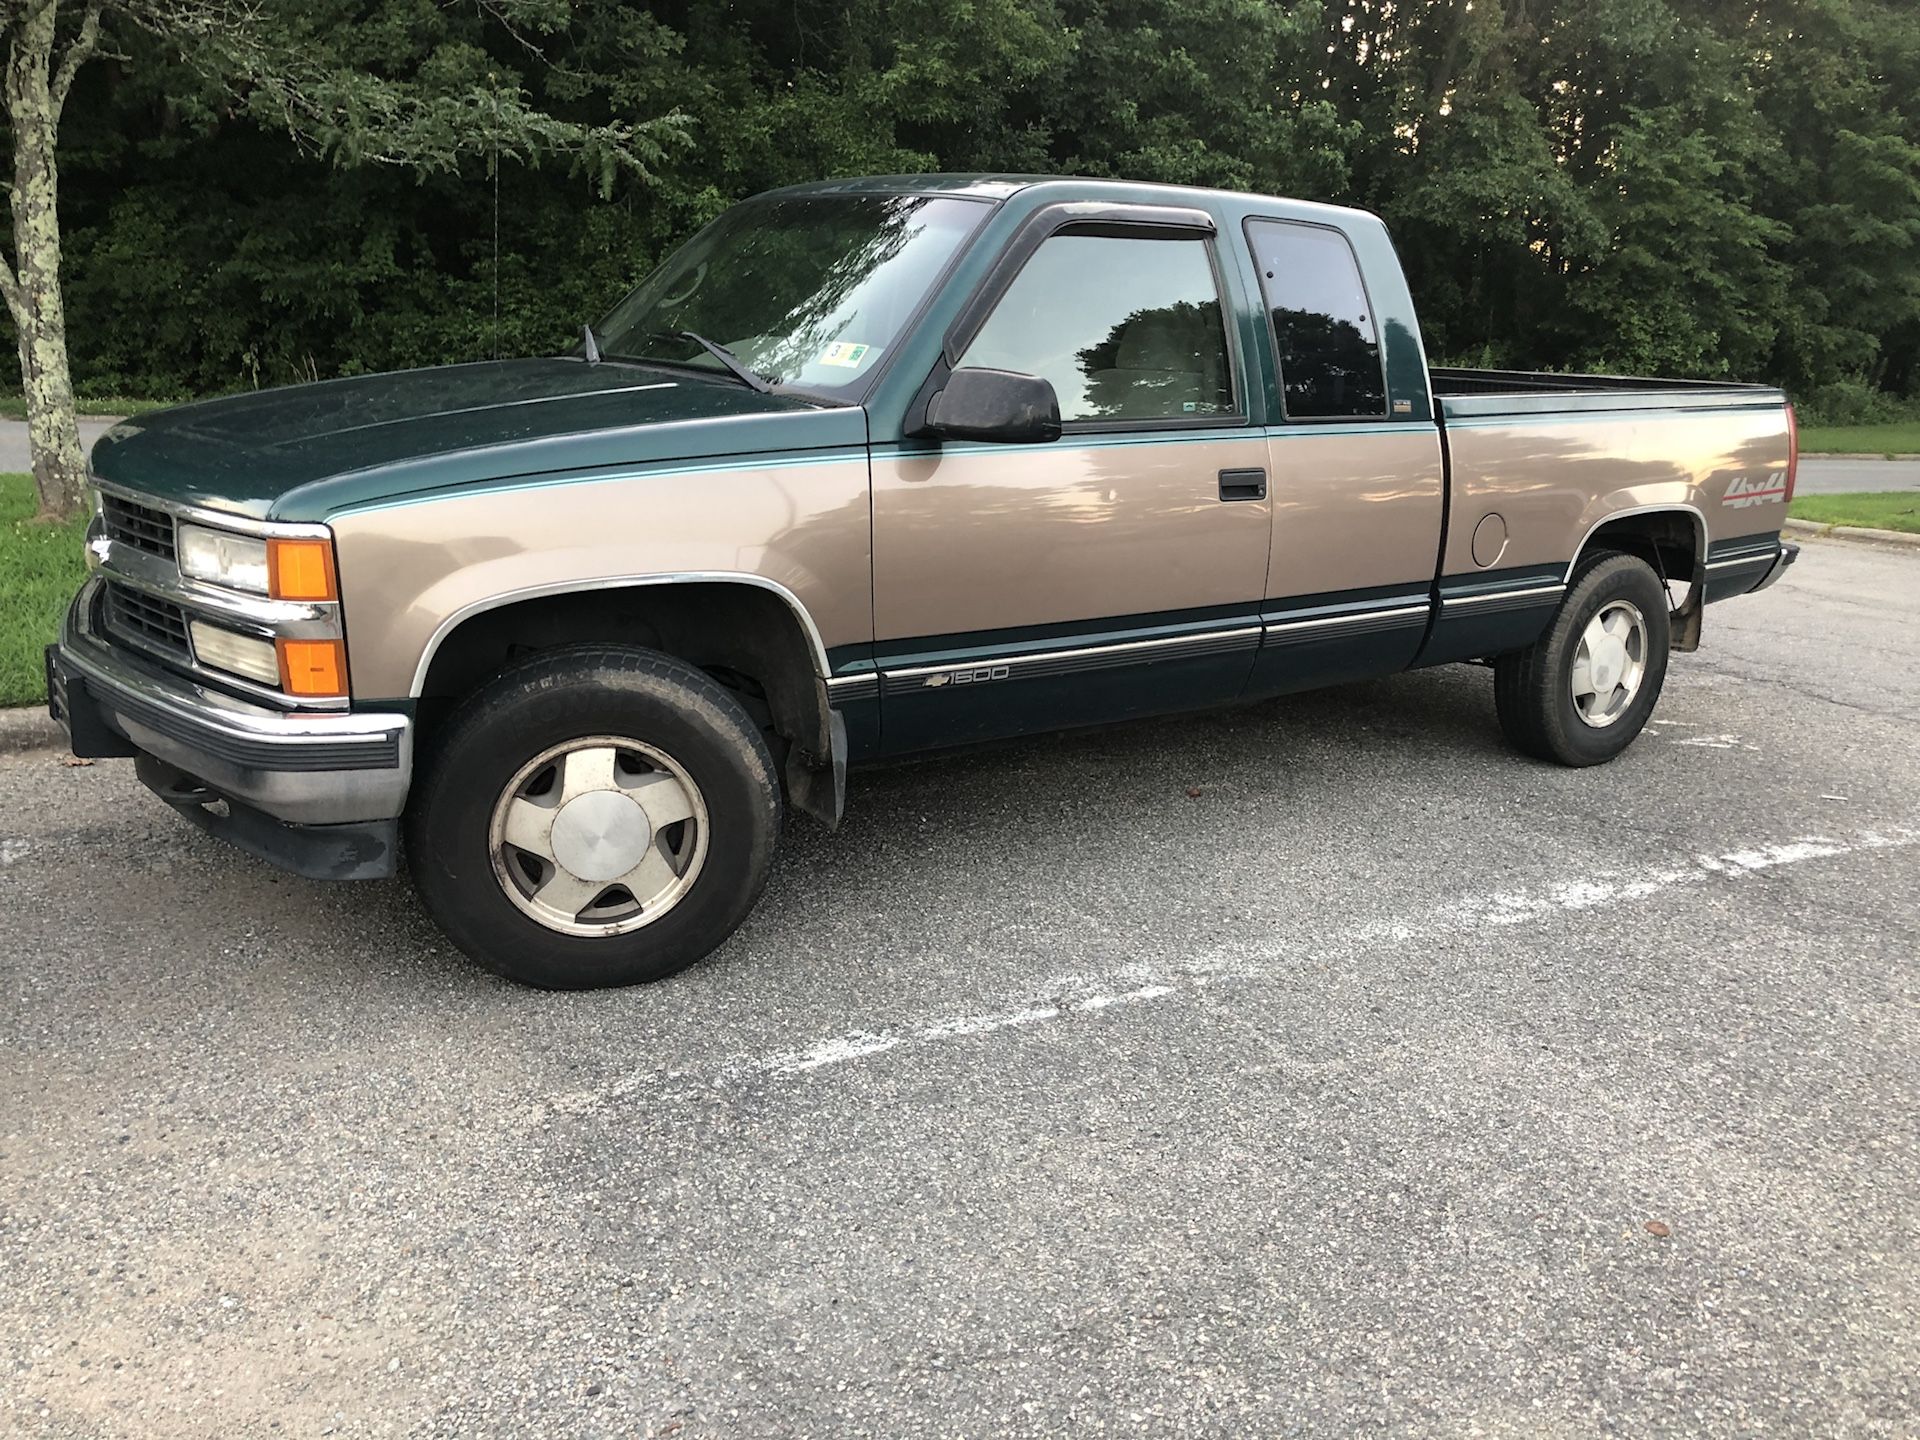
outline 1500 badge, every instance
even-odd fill
[[[937,687],[949,684],[971,684],[1006,679],[1010,673],[1010,667],[1006,665],[991,666],[940,672],[928,676],[922,684],[926,687]]]
[[[1787,494],[1785,471],[1775,471],[1760,475],[1741,475],[1730,482],[1723,499],[1726,508],[1745,508],[1777,500],[1784,500]]]

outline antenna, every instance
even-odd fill
[[[493,310],[491,340],[492,359],[500,360],[500,202],[499,123],[499,101],[497,75],[490,73],[492,109],[491,139],[492,199],[492,290]]]

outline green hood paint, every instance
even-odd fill
[[[823,408],[793,396],[758,394],[727,379],[610,362],[594,365],[566,357],[438,367],[272,389],[145,414],[117,426],[96,444],[91,459],[96,476],[142,494],[265,518],[318,521],[342,509],[403,498],[443,488],[609,466],[865,445],[865,415],[858,407]]]

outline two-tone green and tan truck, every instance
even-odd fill
[[[1253,195],[1071,178],[913,176],[820,183],[747,200],[698,233],[563,356],[459,365],[263,391],[137,417],[98,442],[90,575],[48,657],[52,704],[81,756],[133,756],[142,780],[191,820],[305,876],[390,876],[403,846],[421,898],[452,939],[484,965],[536,986],[581,987],[653,980],[699,959],[733,931],[762,891],[788,809],[838,824],[849,766],[1000,737],[1240,701],[1445,662],[1492,661],[1499,723],[1524,754],[1577,766],[1608,760],[1632,742],[1658,699],[1670,651],[1699,644],[1704,603],[1767,586],[1796,555],[1778,538],[1796,467],[1792,413],[1779,391],[1756,386],[1430,369],[1401,267],[1382,222],[1360,211]]]

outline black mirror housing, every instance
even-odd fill
[[[1049,380],[1032,375],[982,367],[963,367],[952,370],[943,388],[931,397],[926,410],[926,431],[944,438],[1021,443],[1042,443],[1057,440],[1062,433],[1057,397]]]

